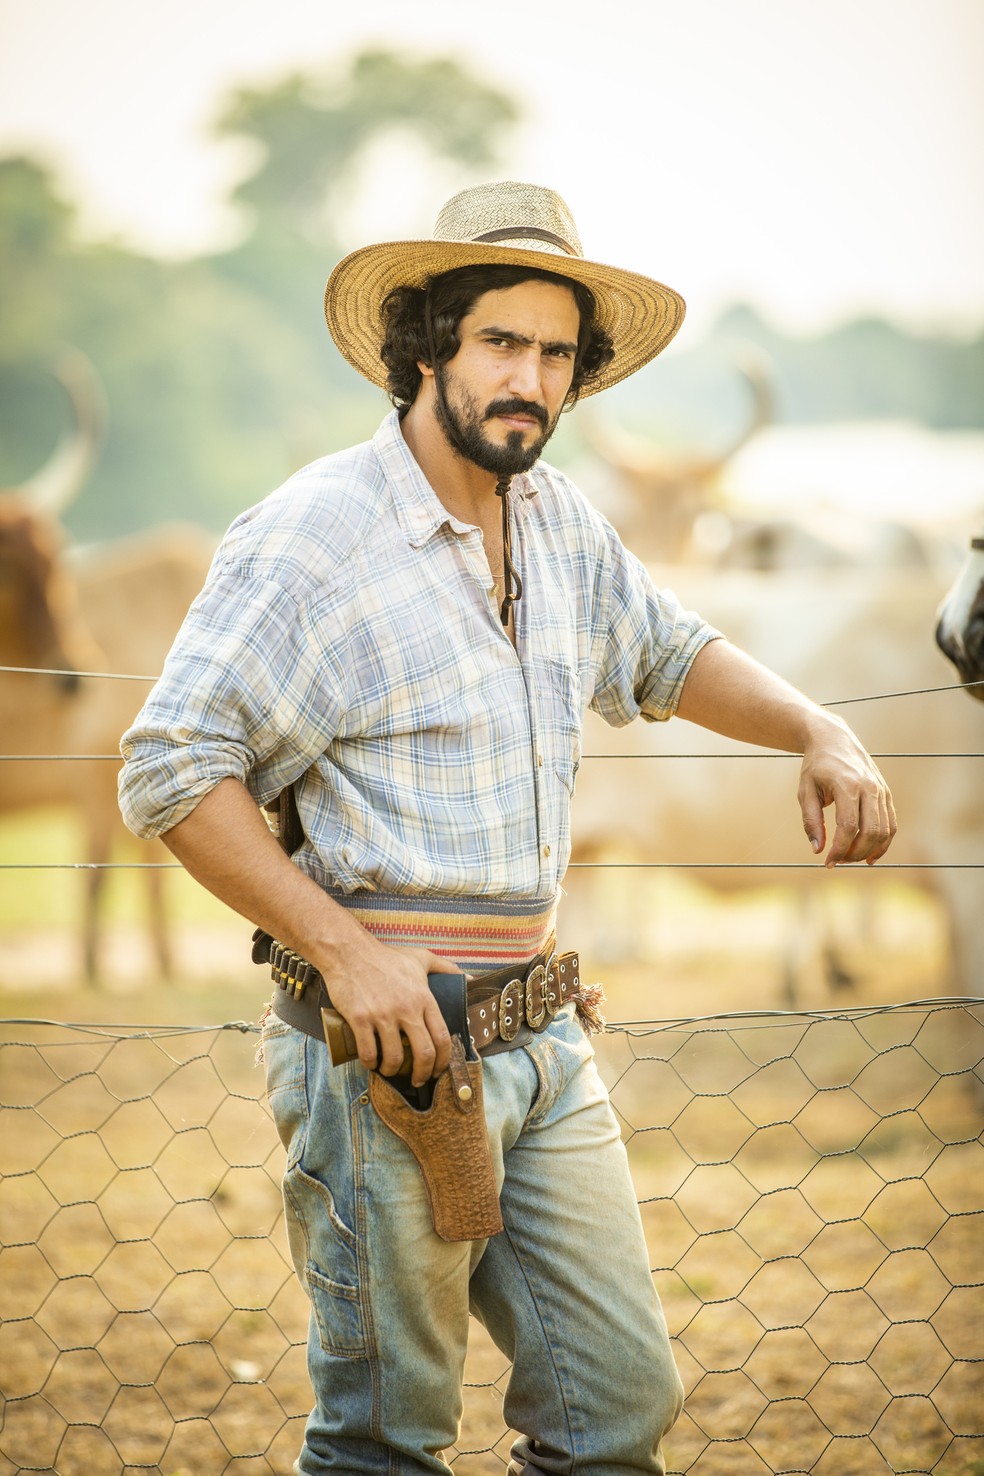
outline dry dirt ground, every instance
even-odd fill
[[[767,896],[753,907],[704,903],[682,890],[657,917],[651,892],[632,899],[647,927],[643,957],[606,965],[586,949],[588,975],[605,973],[612,1022],[639,1022],[603,1038],[597,1052],[624,1127],[655,1273],[689,1400],[667,1446],[670,1471],[702,1476],[814,1471],[821,1476],[878,1476],[888,1472],[984,1473],[984,1297],[981,1292],[984,1201],[981,1098],[970,1080],[984,1053],[984,1029],[970,1009],[882,1008],[947,992],[939,919],[904,894],[874,919],[842,918],[860,983],[832,1001],[817,966],[801,986],[800,1009],[839,1009],[841,1019],[784,1014],[783,919]],[[72,937],[8,924],[0,939],[0,1306],[1,1476],[27,1470],[58,1475],[288,1476],[309,1402],[303,1360],[305,1305],[288,1265],[279,1214],[279,1146],[261,1097],[251,1034],[208,1028],[256,1017],[266,991],[260,971],[242,964],[249,929],[205,918],[181,928],[177,983],[149,979],[143,940],[131,929],[115,929],[99,989],[76,983]],[[446,1455],[462,1476],[501,1476],[510,1441],[501,1415],[506,1363],[476,1326],[460,1444]]]

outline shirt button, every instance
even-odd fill
[[[543,768],[543,758],[542,754],[537,754],[537,763],[538,767]]]
[[[549,858],[551,852],[551,848],[549,844],[548,844],[543,847],[543,854],[545,858]]]

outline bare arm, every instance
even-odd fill
[[[193,812],[162,836],[166,845],[197,881],[235,910],[313,963],[322,973],[334,1006],[342,1013],[355,1034],[362,1064],[389,1074],[398,1071],[404,1055],[399,1033],[406,1034],[413,1052],[415,1084],[419,1085],[446,1067],[451,1049],[447,1028],[426,981],[430,972],[458,972],[458,966],[424,950],[389,947],[380,943],[293,864],[281,848],[243,784],[227,777],[203,798]]]
[[[723,640],[714,640],[701,648],[687,676],[678,708],[678,716],[735,739],[804,755],[798,793],[804,828],[815,852],[822,851],[826,842],[823,808],[834,804],[836,827],[825,865],[865,860],[871,865],[886,853],[897,828],[892,797],[883,777],[850,728],[840,718],[825,711],[745,653]]]

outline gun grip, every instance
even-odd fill
[[[466,1004],[466,981],[463,975],[431,974],[429,978],[430,985],[449,1030],[461,1037],[467,1058],[474,1059],[474,1053],[470,1045],[468,1030]],[[323,1031],[332,1064],[339,1065],[358,1058],[357,1044],[349,1024],[337,1010],[330,1006],[320,1009]],[[404,1058],[397,1074],[409,1074],[412,1070],[412,1055],[407,1037],[401,1036],[404,1048]]]
[[[337,1066],[358,1058],[358,1050],[354,1034],[344,1017],[332,1007],[322,1007],[321,1014],[324,1035],[332,1064]],[[400,1069],[401,1073],[409,1073],[412,1069],[412,1057],[406,1037],[400,1036],[404,1046],[404,1057]]]

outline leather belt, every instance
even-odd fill
[[[543,1030],[560,1008],[575,995],[579,987],[579,957],[575,951],[558,954],[550,948],[518,968],[513,966],[477,977],[469,983],[467,993],[468,1026],[475,1050],[489,1055],[527,1043],[533,1033]],[[321,1010],[332,1007],[323,978],[314,966],[260,930],[254,936],[253,961],[270,963],[272,979],[276,985],[271,1006],[278,1018],[319,1040],[325,1039]]]

